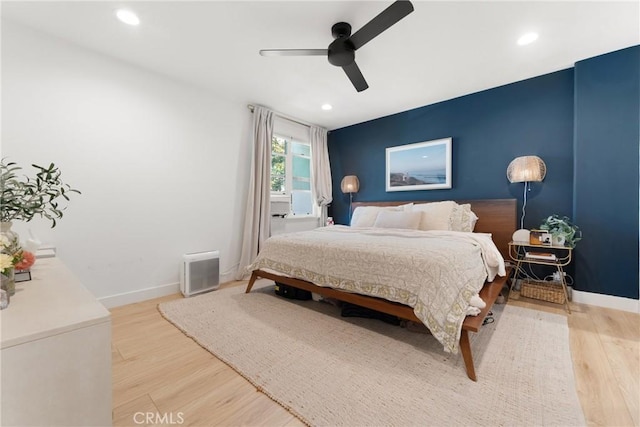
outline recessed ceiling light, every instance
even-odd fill
[[[129,10],[124,9],[120,9],[116,11],[116,15],[119,20],[129,25],[136,26],[140,24],[140,21],[137,15],[133,12]]]
[[[530,32],[523,35],[518,39],[517,44],[522,46],[525,45],[529,44],[537,40],[538,38],[538,34],[534,32]]]
[[[327,111],[332,109],[332,105],[327,103],[321,106],[322,110],[323,110]]]

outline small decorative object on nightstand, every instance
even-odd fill
[[[550,246],[552,243],[552,234],[545,230],[530,230],[530,236],[529,243],[532,245],[541,245]]]

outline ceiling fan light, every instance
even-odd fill
[[[322,110],[327,111],[331,110],[333,108],[331,104],[326,103],[321,106],[321,108]]]

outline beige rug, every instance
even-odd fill
[[[461,356],[445,354],[434,338],[375,320],[340,317],[338,308],[314,301],[296,302],[276,297],[269,282],[260,282],[251,294],[244,294],[244,287],[237,287],[161,304],[159,309],[167,319],[306,423],[321,426],[404,426],[415,425],[558,426],[585,425],[585,420],[575,391],[566,317],[510,306],[495,306],[495,323],[484,326],[479,334],[472,334],[472,345],[478,378],[477,384],[467,378]]]

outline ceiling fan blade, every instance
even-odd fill
[[[328,53],[328,49],[265,49],[259,51],[260,55],[265,56],[326,56]]]
[[[413,4],[409,1],[401,0],[397,0],[386,9],[366,24],[350,37],[350,40],[356,50],[360,48],[377,36],[402,19],[410,13],[414,11]]]
[[[358,66],[355,61],[350,64],[342,67],[348,77],[358,92],[364,91],[369,87]]]

